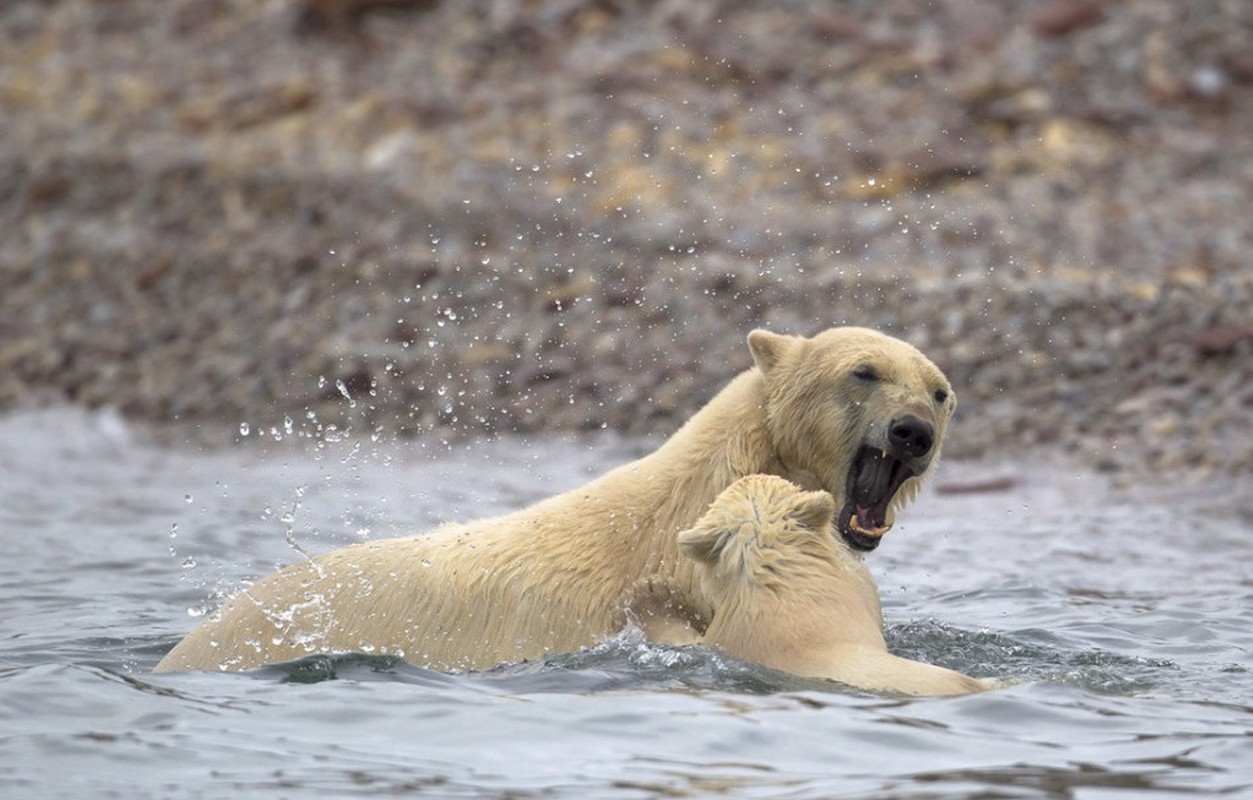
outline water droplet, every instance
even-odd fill
[[[193,557],[189,556],[182,561],[182,568],[187,569],[193,568],[197,566],[197,563]]]
[[[250,434],[250,427],[249,423],[245,422],[240,422],[239,429],[240,435],[245,437]]]
[[[184,499],[187,504],[191,504],[194,500],[193,496],[190,494],[186,494],[184,498]]]
[[[349,406],[355,408],[356,404],[349,392],[345,384],[342,380],[337,379],[335,383],[337,389],[344,398],[349,401]]]

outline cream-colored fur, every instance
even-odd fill
[[[802,676],[826,678],[870,690],[922,695],[951,695],[981,691],[993,685],[947,669],[894,656],[888,652],[882,631],[882,616],[877,588],[858,555],[829,533],[836,502],[824,491],[807,492],[776,476],[759,475],[742,478],[723,492],[694,527],[679,534],[680,550],[701,564],[699,579],[706,597],[713,601],[713,617],[700,641],[738,658]],[[645,632],[665,642],[669,631],[656,613]],[[669,600],[667,608],[682,609],[681,597]],[[675,614],[675,628],[682,630],[682,614]],[[676,641],[686,644],[691,638],[680,635]]]
[[[932,468],[953,400],[937,401],[937,390],[950,391],[942,373],[914,347],[866,328],[834,328],[807,339],[754,330],[748,340],[755,367],[738,376],[654,453],[613,470],[586,485],[502,517],[441,528],[424,535],[356,544],[286,568],[243,590],[187,636],[156,666],[158,671],[189,669],[244,669],[318,653],[353,651],[393,654],[420,665],[444,669],[471,669],[577,649],[614,632],[615,603],[640,579],[651,579],[683,593],[697,626],[710,617],[713,604],[693,578],[694,560],[679,557],[677,533],[695,523],[720,491],[742,476],[759,473],[781,475],[808,488],[825,489],[841,503],[857,447],[882,442],[889,422],[906,412],[935,424],[937,446],[891,500],[892,512],[909,499]],[[877,371],[877,381],[855,378],[852,372],[870,363]]]

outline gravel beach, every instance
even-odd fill
[[[1253,468],[1253,3],[1236,0],[741,2],[238,0],[10,0],[0,10],[0,411],[65,403],[110,409],[171,439],[213,442],[347,430],[386,437],[595,430],[661,435],[674,429],[750,360],[743,339],[753,326],[806,335],[836,323],[872,326],[913,342],[948,372],[961,402],[945,451],[949,458],[1026,459],[1056,455],[1123,476],[1248,477]]]

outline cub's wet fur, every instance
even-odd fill
[[[667,598],[666,605],[673,613],[659,612],[654,591],[637,615],[647,634],[677,643],[699,641],[736,657],[802,676],[826,678],[866,690],[919,695],[948,695],[978,692],[998,685],[940,667],[889,654],[883,635],[882,615],[877,587],[858,555],[829,531],[837,504],[826,491],[806,491],[777,476],[757,475],[742,478],[723,491],[696,525],[678,535],[681,553],[699,564],[698,579],[714,610],[701,637],[692,635],[701,622],[693,620],[682,597]],[[628,608],[637,599],[627,598]]]

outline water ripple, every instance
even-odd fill
[[[0,797],[285,798],[387,795],[550,797],[1029,798],[1252,796],[1253,598],[1247,572],[1248,522],[1220,512],[1185,513],[1205,497],[1172,498],[1168,510],[1139,495],[1119,495],[1094,476],[1042,475],[998,495],[923,496],[868,564],[882,587],[889,645],[900,654],[1013,683],[1004,690],[960,698],[888,698],[768,670],[701,647],[660,647],[625,634],[586,650],[469,674],[438,673],[378,655],[317,656],[240,674],[152,675],[150,669],[196,620],[194,614],[254,578],[296,558],[279,517],[290,514],[293,538],[309,552],[423,528],[449,518],[507,509],[577,483],[639,451],[640,442],[490,442],[419,459],[410,450],[342,457],[334,449],[195,453],[160,450],[100,430],[89,413],[52,412],[0,419],[0,528]],[[1163,523],[1183,513],[1200,527],[1184,542]]]

